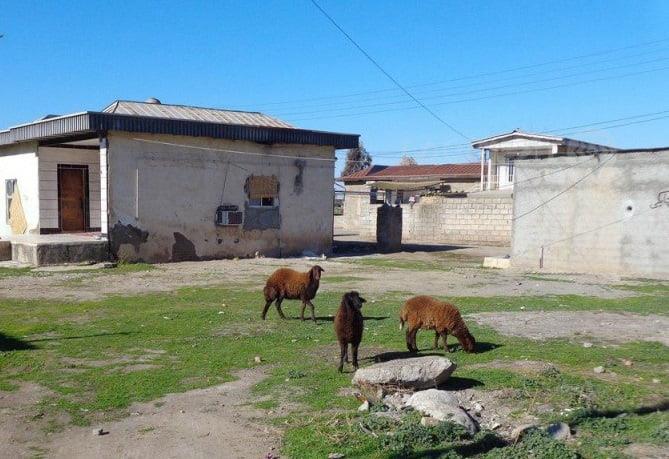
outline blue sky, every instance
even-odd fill
[[[280,1],[239,1],[205,2],[108,2],[4,1],[0,25],[0,128],[20,123],[48,114],[101,109],[115,99],[143,100],[153,95],[164,102],[263,111],[307,128],[359,133],[378,164],[394,164],[406,149],[424,149],[467,142],[411,103],[306,0]],[[349,1],[319,0],[321,5],[392,74],[427,105],[472,140],[518,128],[531,131],[570,133],[563,128],[669,110],[669,3],[663,0],[625,1]],[[669,146],[669,118],[617,128],[571,134],[578,138],[622,147]],[[412,153],[420,163],[460,162],[474,159],[462,146]],[[667,116],[668,112],[629,121]]]

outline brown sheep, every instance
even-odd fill
[[[281,308],[281,302],[285,299],[298,299],[302,301],[302,305],[300,318],[304,321],[304,314],[307,303],[310,307],[312,320],[316,323],[314,305],[310,302],[314,298],[319,287],[319,283],[323,269],[316,265],[311,268],[308,272],[304,273],[298,272],[288,268],[282,268],[275,271],[268,279],[263,291],[266,302],[262,314],[262,319],[265,320],[267,312],[273,301],[276,301],[275,305],[279,314],[282,319],[286,319]]]
[[[470,353],[475,351],[475,340],[466,326],[457,308],[451,304],[426,296],[417,296],[406,301],[400,312],[400,330],[407,323],[406,340],[407,346],[410,352],[418,352],[416,341],[416,336],[419,329],[435,330],[435,349],[438,345],[438,339],[440,335],[443,339],[444,351],[450,352],[447,343],[447,334],[450,333],[456,337],[465,351]]]
[[[334,326],[336,335],[340,345],[340,361],[338,370],[341,374],[343,370],[344,359],[348,363],[348,345],[351,344],[353,367],[358,370],[358,347],[361,341],[363,332],[363,317],[361,311],[362,305],[367,301],[361,297],[357,291],[352,291],[343,295],[342,301],[334,319]]]

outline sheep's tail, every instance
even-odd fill
[[[403,330],[404,325],[404,321],[402,317],[400,317],[399,329],[400,331]]]

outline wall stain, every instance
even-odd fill
[[[147,242],[149,234],[148,232],[141,229],[130,224],[124,225],[118,221],[111,230],[110,239],[111,250],[114,255],[118,254],[119,249],[122,244],[129,244],[138,252],[141,244]]]
[[[298,170],[298,172],[295,177],[294,182],[294,192],[298,195],[302,193],[303,189],[303,175],[304,169],[306,162],[302,159],[297,159],[294,163]]]
[[[246,202],[244,210],[245,214],[243,226],[243,230],[255,230],[278,229],[281,227],[281,219],[279,207],[252,207]]]
[[[174,243],[172,247],[172,255],[171,262],[188,261],[197,261],[201,259],[197,255],[194,244],[180,232],[173,232],[174,239]]]

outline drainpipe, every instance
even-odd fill
[[[109,142],[107,136],[101,133],[99,138],[100,158],[101,160],[104,156],[105,170],[105,205],[105,227],[101,229],[107,237],[107,251],[108,259],[112,260],[111,239],[110,229],[109,208],[109,157],[108,152]],[[102,188],[102,183],[99,184]]]
[[[481,170],[480,175],[480,191],[484,191],[484,173],[485,175],[484,163],[485,149],[481,148],[480,161]]]
[[[487,189],[489,190],[493,189],[492,186],[492,154],[489,150],[488,153],[488,178]]]

